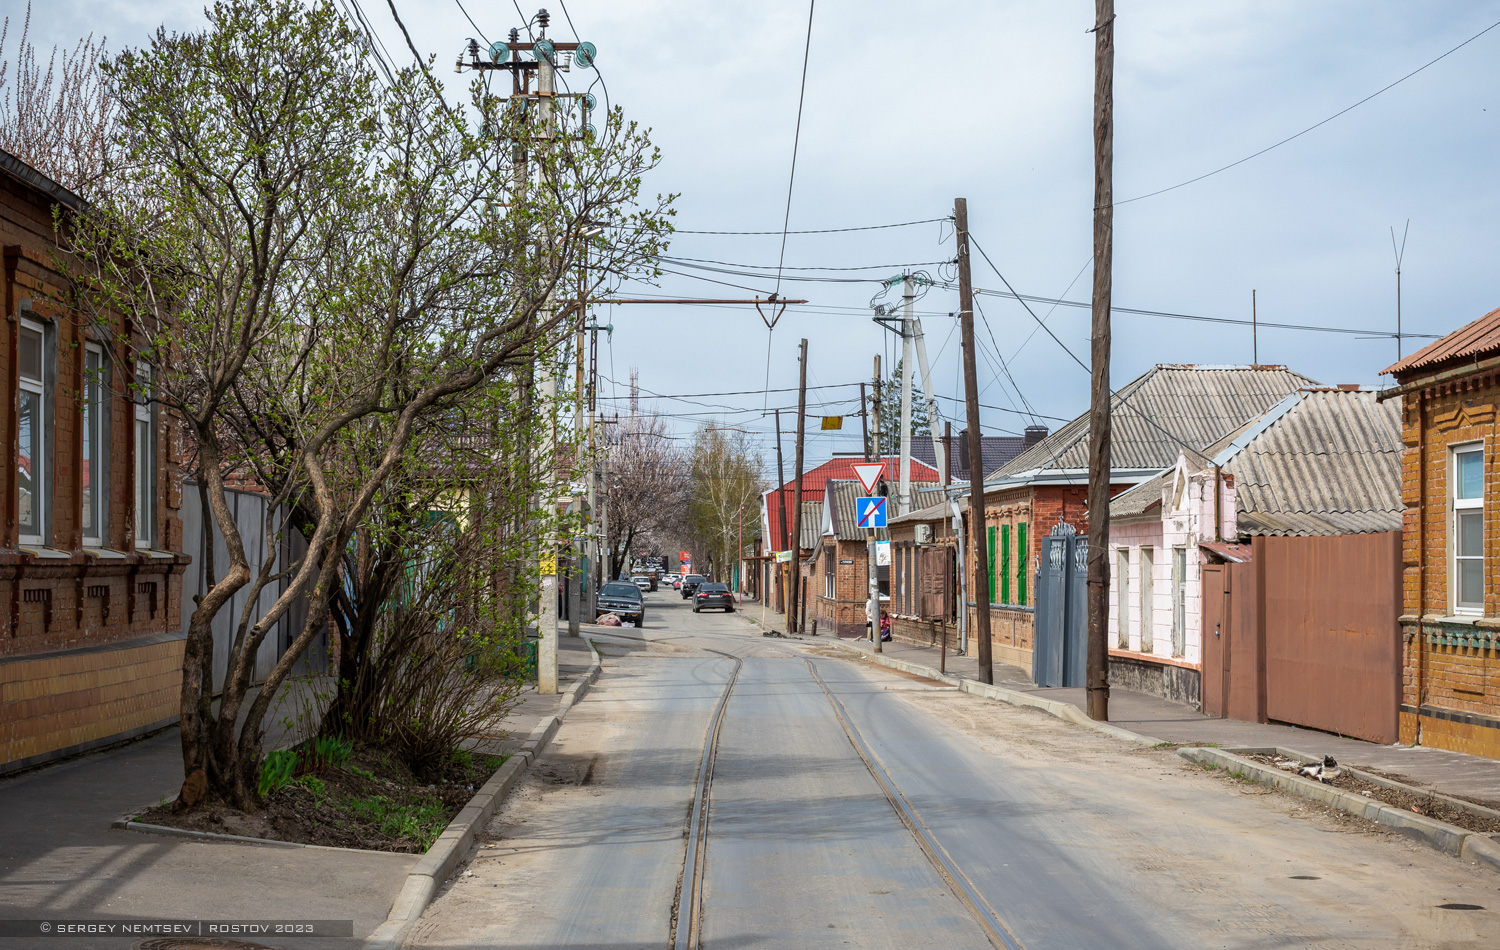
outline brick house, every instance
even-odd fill
[[[0,466],[0,493],[6,511],[0,529],[0,629],[0,773],[147,732],[176,719],[181,675],[181,574],[191,559],[182,552],[181,432],[132,394],[150,368],[135,362],[130,329],[121,317],[103,328],[73,318],[67,281],[58,271],[54,208],[66,216],[86,208],[83,200],[6,152],[0,152],[0,244],[5,252],[0,287],[6,318],[0,326],[0,366],[6,392],[0,426],[10,459]]]
[[[1403,610],[1400,619],[1403,643],[1403,670],[1399,725],[1400,741],[1500,759],[1500,477],[1496,476],[1497,430],[1496,406],[1500,399],[1500,312],[1498,308],[1387,368],[1398,384],[1381,395],[1402,397],[1404,519],[1402,556]]]
[[[945,645],[951,650],[959,645],[958,616],[958,559],[959,539],[955,530],[952,505],[942,488],[926,488],[915,493],[915,511],[890,519],[891,561],[887,612],[891,619],[892,638],[924,645]]]
[[[965,552],[970,632],[977,630],[977,594],[988,594],[993,656],[998,661],[1031,670],[1035,613],[1033,585],[1042,538],[1064,521],[1082,534],[1087,531],[1088,413],[1081,414],[985,478],[986,538],[990,569],[986,578],[977,577],[973,553]],[[1112,400],[1111,494],[1117,494],[1173,465],[1182,449],[1201,450],[1302,387],[1317,383],[1280,365],[1158,365],[1116,390]]]

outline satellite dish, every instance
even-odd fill
[[[555,48],[551,41],[543,39],[536,41],[533,45],[533,51],[538,61],[545,60],[549,62],[555,62]]]
[[[503,63],[509,58],[510,50],[507,44],[502,42],[494,42],[489,49],[489,56],[492,63],[497,64]]]
[[[597,52],[596,47],[591,42],[582,42],[578,46],[574,53],[573,62],[581,68],[589,68],[593,65]]]

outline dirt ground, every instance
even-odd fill
[[[138,817],[140,822],[190,830],[328,846],[403,853],[422,853],[504,761],[501,757],[479,755],[451,765],[425,782],[376,750],[362,750],[345,766],[310,773],[266,797],[264,811],[249,814],[219,802],[179,815],[170,804],[151,808]]]

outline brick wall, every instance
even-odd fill
[[[867,636],[868,582],[867,548],[864,542],[840,540],[826,537],[809,588],[816,592],[815,603],[820,635],[826,633],[842,637]],[[826,596],[825,560],[831,553],[834,558],[834,597]]]
[[[1500,759],[1500,568],[1500,469],[1496,469],[1496,402],[1500,397],[1500,380],[1491,372],[1405,395],[1403,402],[1403,443],[1402,489],[1405,506],[1402,543],[1403,661],[1399,740]],[[1484,569],[1484,601],[1481,613],[1465,616],[1455,611],[1449,581],[1452,514],[1450,476],[1453,446],[1473,444],[1483,447]]]

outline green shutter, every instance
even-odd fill
[[[1017,525],[1017,540],[1018,554],[1016,566],[1017,588],[1018,592],[1017,603],[1022,606],[1027,605],[1027,566],[1029,562],[1029,549],[1027,543],[1027,526],[1024,522]]]
[[[1010,528],[1009,524],[1000,526],[1000,603],[1011,603],[1010,566]]]
[[[996,529],[988,526],[987,530],[988,570],[988,603],[995,603],[996,574]]]

